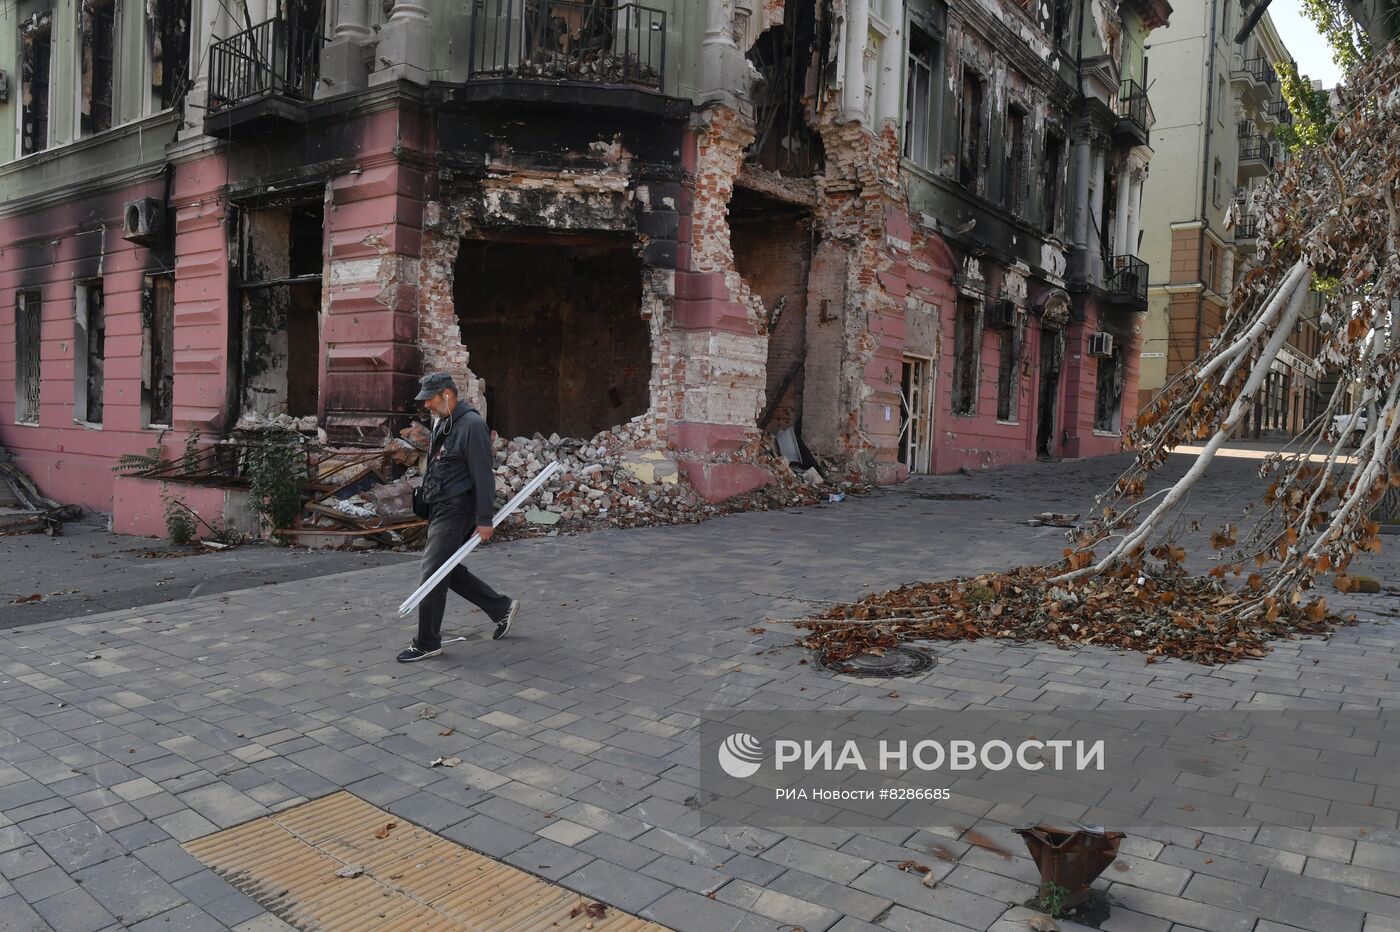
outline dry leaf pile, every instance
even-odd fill
[[[1324,599],[1289,602],[1279,598],[1258,616],[1243,618],[1230,612],[1250,596],[1248,584],[1239,586],[1224,578],[1188,576],[1148,577],[1133,571],[1098,576],[1071,584],[1051,584],[1057,567],[1021,567],[1005,573],[906,586],[869,596],[857,602],[836,606],[798,624],[806,633],[800,645],[820,652],[825,661],[842,661],[862,653],[878,653],[906,641],[993,638],[1046,641],[1065,648],[1089,644],[1144,652],[1149,663],[1164,656],[1214,665],[1266,654],[1271,640],[1325,634],[1350,621],[1328,611]]]

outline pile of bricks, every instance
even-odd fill
[[[683,478],[675,458],[655,448],[655,435],[643,417],[583,440],[552,436],[495,440],[495,453],[498,504],[509,498],[551,462],[560,462],[562,469],[501,530],[510,537],[546,535],[604,527],[631,527],[698,522],[725,513],[813,504],[840,489],[849,490],[849,484],[830,485],[814,470],[798,475],[781,457],[766,451],[751,455],[747,460],[768,470],[775,477],[772,485],[721,503],[706,502]]]

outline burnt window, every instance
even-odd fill
[[[983,137],[983,110],[984,82],[980,76],[969,70],[963,72],[962,91],[959,103],[959,182],[975,191],[982,188],[982,169],[984,142]]]
[[[905,104],[905,131],[903,157],[922,167],[930,167],[933,148],[933,133],[937,123],[933,110],[937,96],[937,42],[921,29],[911,25],[909,43]]]
[[[170,275],[148,276],[142,298],[143,336],[142,401],[146,426],[170,426],[172,422],[173,376],[173,312],[174,308],[173,291],[174,281]]]
[[[116,0],[88,0],[83,5],[81,15],[82,74],[81,79],[80,124],[82,135],[90,135],[112,128],[115,74],[116,24]]]
[[[191,0],[176,0],[156,4],[148,21],[152,60],[151,79],[161,109],[173,108],[182,100],[189,83],[188,73],[190,44]]]
[[[974,414],[976,409],[978,370],[978,358],[980,347],[980,316],[977,302],[968,298],[959,298],[955,328],[955,354],[953,400],[953,414],[965,416]]]
[[[1095,430],[1106,432],[1113,432],[1119,429],[1123,388],[1125,356],[1122,347],[1118,345],[1115,337],[1115,345],[1112,355],[1099,357],[1096,376]]]
[[[75,295],[74,364],[75,420],[91,424],[101,424],[103,419],[103,396],[105,353],[105,315],[103,283],[99,280],[78,283]]]
[[[19,292],[16,296],[15,306],[16,376],[16,422],[36,425],[39,421],[42,304],[38,292]]]
[[[1023,215],[1025,210],[1025,192],[1027,180],[1027,165],[1028,157],[1025,137],[1026,111],[1019,107],[1013,106],[1008,110],[1006,125],[1006,164],[1003,195],[1003,203],[1007,210],[1018,216]]]
[[[1013,422],[1017,420],[1018,410],[1018,382],[1017,375],[1019,342],[1015,329],[1008,329],[1000,332],[1000,357],[998,378],[997,420]]]
[[[1068,35],[1073,8],[1073,0],[1051,0],[1052,9],[1050,31],[1054,44],[1057,48],[1063,46]]]
[[[51,12],[43,11],[30,18],[21,28],[21,154],[25,155],[42,151],[48,147],[50,102],[50,80],[52,43]]]
[[[1060,205],[1065,143],[1063,137],[1052,133],[1046,135],[1044,150],[1044,186],[1042,192],[1042,216],[1041,221],[1045,230],[1051,233],[1057,233],[1059,228],[1058,213]]]

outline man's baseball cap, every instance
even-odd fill
[[[422,402],[434,396],[443,390],[450,389],[455,392],[457,388],[452,377],[446,373],[436,372],[424,376],[420,381],[420,391],[414,401]]]

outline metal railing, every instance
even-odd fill
[[[1279,98],[1268,102],[1265,106],[1264,111],[1274,120],[1282,124],[1291,124],[1293,121],[1293,117],[1285,99]]]
[[[666,63],[667,15],[663,10],[612,0],[471,0],[468,51],[468,78],[507,77],[633,85],[663,90]]]
[[[1246,137],[1242,137],[1239,152],[1239,162],[1256,161],[1262,162],[1266,167],[1272,168],[1274,163],[1273,150],[1269,140],[1259,135],[1251,135]]]
[[[1271,86],[1277,83],[1277,75],[1272,65],[1267,58],[1260,56],[1237,62],[1236,70],[1247,72],[1256,81],[1267,86]]]
[[[1236,240],[1256,239],[1259,234],[1259,220],[1255,217],[1247,215],[1240,215],[1235,224],[1234,233]]]
[[[319,57],[325,39],[314,32],[292,26],[283,20],[272,18],[226,39],[216,41],[210,46],[209,109],[215,111],[262,97],[274,95],[298,101],[311,101],[319,72]]]
[[[1143,303],[1147,302],[1148,276],[1149,269],[1147,264],[1133,255],[1117,255],[1110,258],[1106,287],[1111,297],[1120,298],[1130,298]]]
[[[1150,130],[1155,122],[1155,117],[1146,92],[1134,79],[1124,79],[1120,85],[1117,110],[1118,116],[1132,121],[1145,130]]]

